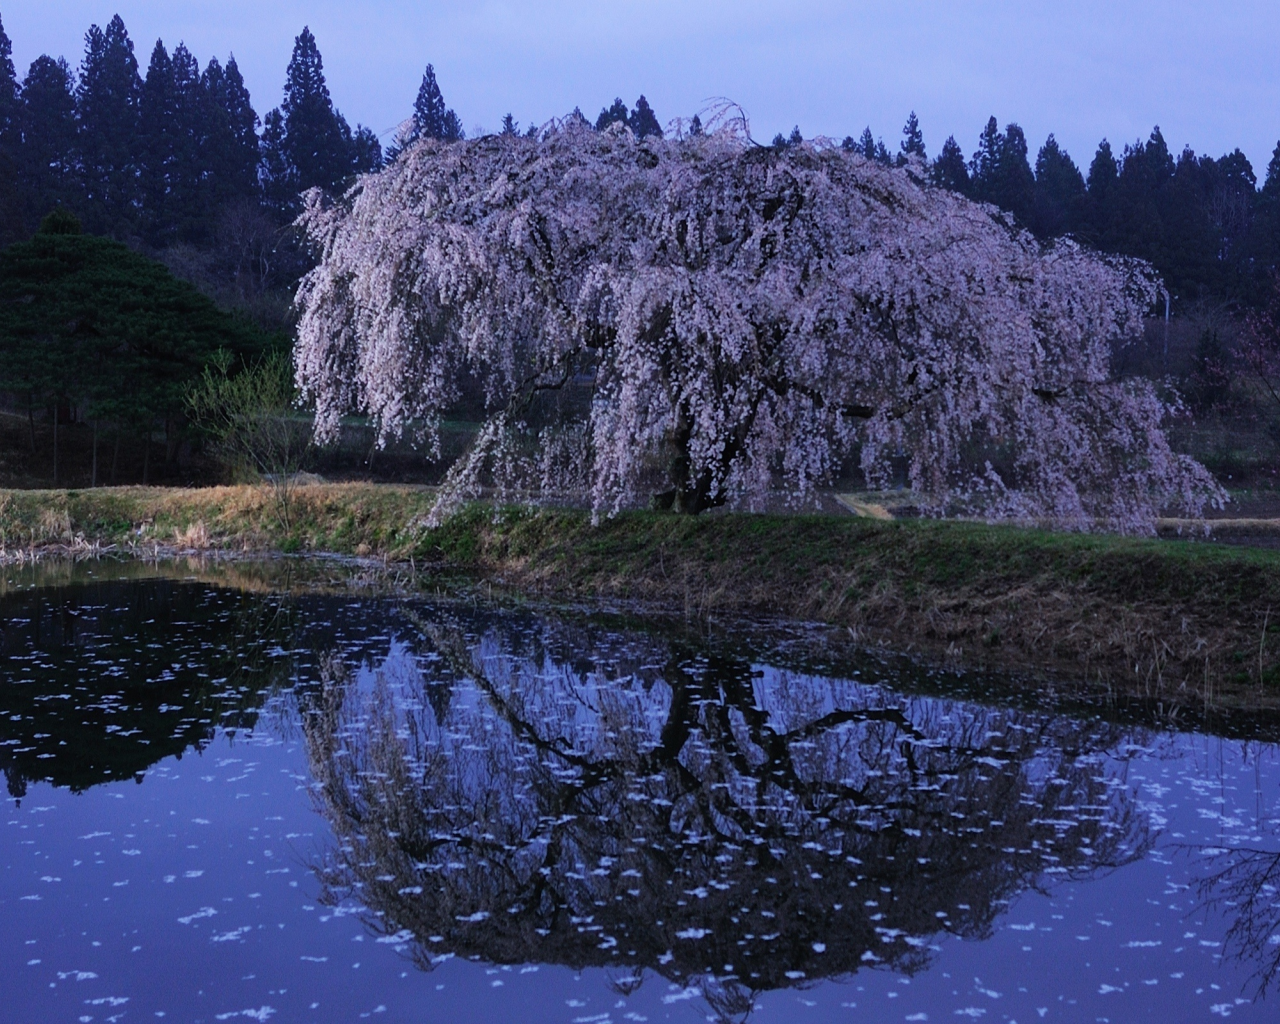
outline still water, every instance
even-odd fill
[[[1181,1021],[1278,1019],[1280,948],[1280,748],[939,695],[875,662],[817,667],[786,644],[700,641],[676,629],[462,603],[277,590],[246,570],[238,578],[105,566],[0,572],[0,762],[9,790],[0,830],[0,1021],[538,1021],[591,1024],[631,1021]]]

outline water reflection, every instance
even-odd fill
[[[1230,924],[1225,936],[1224,956],[1253,968],[1252,979],[1257,997],[1263,997],[1280,974],[1280,851],[1274,848],[1280,844],[1280,830],[1270,836],[1272,849],[1255,846],[1243,846],[1232,849],[1210,848],[1199,852],[1213,857],[1214,867],[1197,885],[1202,900],[1201,907],[1213,911],[1225,911]]]
[[[269,596],[162,579],[79,582],[0,592],[0,684],[5,698],[0,720],[0,761],[11,797],[22,798],[32,782],[45,781],[79,792],[99,783],[141,777],[148,767],[191,748],[202,749],[218,728],[251,728],[265,690],[275,678],[273,661],[266,655],[288,635],[291,619],[286,605]]]
[[[453,954],[503,964],[538,962],[614,968],[618,988],[633,990],[648,970],[704,996],[722,1019],[748,1013],[756,993],[882,966],[910,974],[927,966],[941,934],[984,938],[1009,900],[1026,889],[1104,871],[1142,856],[1152,842],[1148,823],[1115,775],[1117,749],[1135,736],[1131,728],[898,694],[874,685],[753,666],[747,659],[559,623],[463,625],[438,612],[428,621],[409,611],[424,640],[416,654],[399,647],[376,672],[352,673],[333,658],[303,704],[303,726],[319,803],[339,841],[322,871],[330,903],[353,895],[369,910],[371,926],[427,970]]]

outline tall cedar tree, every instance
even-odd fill
[[[375,135],[367,129],[360,128],[354,138],[348,123],[333,106],[324,76],[322,60],[314,35],[305,26],[296,42],[288,68],[280,119],[269,124],[264,136],[264,159],[269,195],[281,213],[288,215],[297,209],[299,193],[315,187],[331,191],[339,189],[354,173],[374,169],[381,164],[381,150]]]
[[[967,165],[962,151],[954,136],[949,136],[943,145],[942,149],[930,168],[930,178],[935,185],[967,196],[972,188]]]
[[[216,58],[210,60],[202,76],[203,87],[209,107],[206,154],[206,166],[213,177],[213,198],[219,212],[232,202],[250,200],[255,197],[258,183],[259,143],[257,132],[259,121],[235,58],[230,56],[224,69]]]
[[[454,111],[447,107],[437,81],[433,65],[427,64],[415,103],[409,142],[421,138],[430,138],[448,142],[462,140],[464,135],[460,120]]]
[[[141,168],[140,179],[144,216],[144,233],[154,246],[163,246],[174,241],[201,242],[207,236],[212,205],[209,193],[212,181],[208,172],[210,107],[196,60],[182,44],[177,47],[171,59],[160,41],[156,43],[143,87],[140,109]]]
[[[79,169],[76,157],[77,129],[73,74],[65,60],[42,56],[32,63],[23,82],[18,112],[21,146],[16,155],[18,189],[24,208],[24,236],[30,235],[44,215],[60,205],[77,211],[83,208],[82,190],[78,187]]]
[[[971,159],[969,167],[972,196],[978,200],[992,203],[1011,213],[1024,225],[1028,225],[1034,201],[1034,177],[1028,163],[1025,135],[1016,124],[1010,124],[1002,133],[994,116],[988,120],[980,138],[978,148]]]
[[[18,151],[20,135],[18,124],[18,86],[15,69],[11,57],[11,43],[0,20],[0,180],[12,183],[18,179]],[[22,236],[22,210],[19,192],[11,186],[0,190],[0,246]]]
[[[900,154],[903,162],[913,156],[927,162],[927,155],[922,133],[916,113],[912,110],[903,129],[903,139],[900,145]]]
[[[1068,153],[1059,144],[1051,133],[1037,155],[1035,171],[1035,199],[1033,212],[1029,226],[1040,238],[1049,238],[1077,232],[1084,216],[1086,189],[1083,177]]]
[[[138,136],[141,81],[133,45],[122,21],[117,14],[104,31],[94,24],[86,35],[86,46],[77,93],[78,146],[82,163],[86,228],[96,233],[119,236],[132,235],[138,195],[138,168],[136,145]]]
[[[638,139],[650,136],[663,137],[663,131],[645,96],[642,94],[639,98],[628,122],[629,126]],[[797,128],[794,134],[799,134]]]
[[[595,123],[596,131],[602,131],[612,123],[628,124],[630,119],[630,113],[625,103],[618,96],[610,107],[602,109]]]

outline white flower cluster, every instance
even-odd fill
[[[727,130],[696,137],[636,140],[624,127],[598,132],[572,117],[531,138],[494,136],[461,143],[420,142],[381,174],[365,177],[337,203],[313,193],[300,221],[322,256],[298,291],[297,383],[316,406],[319,439],[334,435],[342,413],[360,409],[376,418],[384,438],[414,424],[437,451],[439,416],[457,399],[462,375],[483,381],[492,417],[450,478],[449,492],[462,495],[486,473],[512,473],[528,402],[552,388],[588,389],[573,430],[575,461],[596,512],[610,512],[638,499],[661,465],[669,502],[688,512],[726,503],[752,506],[781,485],[803,496],[855,455],[873,486],[888,483],[896,455],[931,507],[1044,520],[1072,527],[1148,532],[1162,507],[1196,515],[1223,494],[1202,466],[1171,451],[1160,425],[1168,410],[1148,382],[1111,379],[1111,342],[1137,333],[1159,287],[1143,263],[1091,253],[1067,239],[1045,247],[994,209],[925,184],[919,164],[891,169],[819,142],[775,152]]]

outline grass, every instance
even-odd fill
[[[694,518],[647,512],[628,513],[594,527],[585,512],[510,510],[473,506],[436,531],[421,525],[434,497],[428,488],[369,484],[318,484],[298,487],[292,532],[281,530],[268,488],[107,488],[88,491],[0,491],[0,553],[13,560],[48,551],[160,552],[185,550],[329,552],[412,562],[420,575],[465,572],[515,592],[553,599],[629,602],[698,619],[762,614],[826,622],[842,628],[860,645],[909,653],[930,663],[1054,679],[1142,699],[1171,717],[1207,708],[1280,709],[1280,552],[1197,543],[1069,534],[960,522],[892,521],[849,516],[715,515]]]

